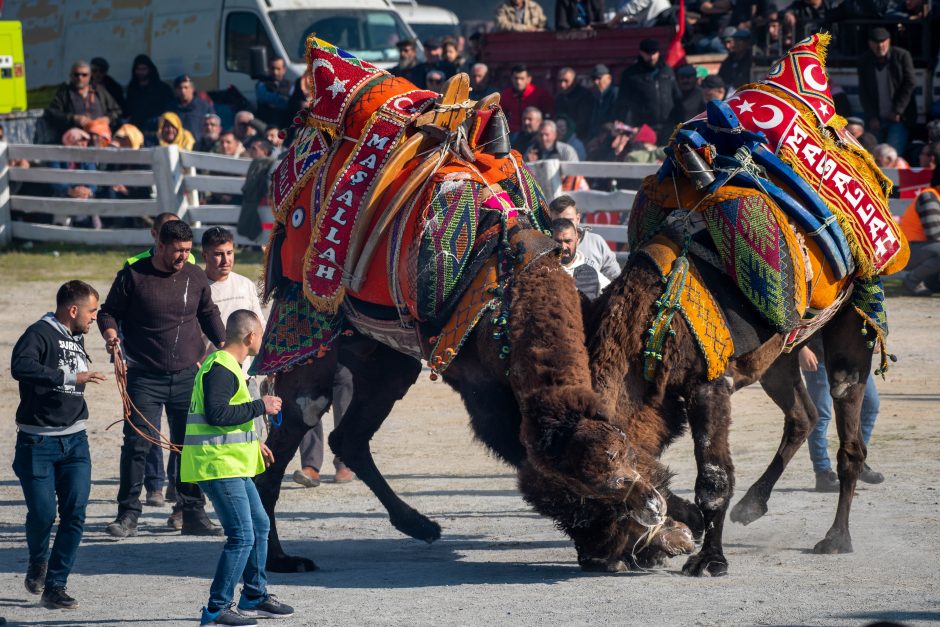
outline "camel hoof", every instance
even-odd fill
[[[714,577],[723,576],[727,574],[728,570],[728,563],[726,558],[721,554],[707,554],[703,551],[689,558],[681,571],[688,576],[701,577],[706,571]]]
[[[390,519],[393,526],[402,533],[418,540],[421,540],[430,544],[441,538],[441,526],[414,510],[409,515]]]
[[[693,536],[693,532],[684,524],[677,521],[670,521],[671,524],[663,528],[657,536],[653,546],[659,547],[665,555],[671,557],[684,554],[691,554],[694,550],[695,546]]]
[[[853,547],[849,534],[830,530],[826,537],[815,545],[814,549],[814,553],[819,554],[834,554],[853,553]]]
[[[733,522],[739,523],[745,526],[757,520],[766,514],[768,510],[767,504],[755,498],[746,496],[731,509],[730,518]]]
[[[297,556],[282,555],[278,557],[273,557],[269,556],[266,562],[266,570],[270,572],[285,573],[297,573],[312,572],[319,569],[313,561],[309,559]]]
[[[586,572],[594,572],[617,573],[627,572],[629,570],[627,566],[621,559],[583,558],[585,559],[579,559],[579,564],[582,570]]]

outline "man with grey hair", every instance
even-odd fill
[[[201,127],[201,136],[195,145],[193,150],[197,152],[212,152],[218,141],[221,135],[222,129],[221,119],[216,113],[209,113],[204,116]]]
[[[71,128],[82,128],[93,120],[104,116],[112,126],[121,114],[120,107],[104,86],[91,84],[91,69],[89,63],[77,60],[71,67],[69,81],[60,85],[48,107],[44,110],[42,118],[49,127],[57,144],[63,134]]]
[[[479,100],[483,98],[499,91],[497,88],[490,83],[489,69],[488,66],[482,63],[476,63],[471,66],[470,76],[471,96],[474,100]]]
[[[556,124],[551,120],[545,120],[539,125],[538,134],[535,140],[526,151],[526,160],[531,161],[549,159],[557,159],[563,161],[579,161],[577,153],[571,145],[558,140],[558,133]]]
[[[525,108],[522,113],[522,126],[521,130],[511,134],[510,139],[512,148],[521,152],[525,152],[535,139],[543,119],[542,111],[536,107],[531,106]]]

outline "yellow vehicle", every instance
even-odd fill
[[[25,65],[21,23],[17,21],[0,21],[0,113],[26,111],[27,107]]]

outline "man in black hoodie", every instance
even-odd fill
[[[79,603],[66,593],[66,585],[82,536],[91,480],[91,462],[86,431],[88,411],[83,395],[86,384],[104,381],[105,375],[87,370],[90,360],[85,350],[83,336],[96,319],[99,301],[98,291],[86,283],[74,279],[60,286],[56,298],[56,310],[30,326],[14,346],[11,363],[12,377],[19,382],[20,403],[16,411],[17,436],[13,469],[20,481],[27,507],[26,532],[29,556],[25,585],[30,594],[42,594],[41,604],[48,609],[75,609]],[[49,545],[52,526],[56,517],[58,503],[59,525],[51,552]]]

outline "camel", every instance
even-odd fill
[[[298,115],[296,138],[272,179],[276,223],[267,252],[264,296],[274,300],[263,349],[253,366],[254,373],[274,375],[274,390],[284,401],[280,427],[271,430],[267,442],[277,461],[255,480],[271,523],[267,568],[278,573],[315,570],[313,561],[283,552],[274,518],[281,480],[303,434],[329,407],[338,368],[345,368],[352,380],[351,396],[339,427],[329,437],[330,446],[387,507],[391,523],[405,534],[430,542],[440,537],[441,527],[402,501],[383,478],[369,451],[369,440],[420,373],[421,357],[463,398],[476,436],[504,462],[547,478],[575,497],[618,504],[642,530],[666,524],[665,474],[655,472],[656,460],[637,457],[623,432],[598,411],[604,402],[592,388],[580,301],[571,278],[560,267],[555,243],[544,234],[545,203],[520,159],[505,146],[505,122],[496,98],[471,103],[467,75],[452,78],[441,95],[421,90],[311,36],[306,53],[315,93],[312,106]],[[691,550],[682,525],[669,524],[661,534],[649,534],[647,551]],[[463,264],[454,278],[454,259]],[[353,221],[349,207],[360,208]]]

